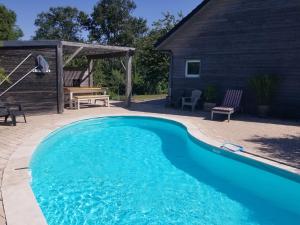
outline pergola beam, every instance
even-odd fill
[[[82,47],[90,49],[96,49],[110,51],[122,51],[124,52],[129,51],[133,51],[136,49],[134,48],[129,47],[113,46],[106,45],[94,44],[90,44],[74,42],[62,41],[61,42],[63,46],[81,47]]]
[[[115,52],[100,54],[87,55],[87,58],[90,59],[99,59],[114,58],[124,57],[126,56],[128,51],[123,51],[121,52]]]
[[[65,62],[63,65],[64,68],[71,60],[75,58],[84,47],[82,46],[77,49],[76,50]]]

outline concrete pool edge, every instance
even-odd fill
[[[30,186],[30,179],[31,179],[28,168],[33,153],[41,141],[54,131],[66,125],[80,120],[98,118],[94,116],[85,116],[83,117],[79,117],[75,119],[67,119],[54,125],[50,128],[42,127],[37,131],[24,138],[22,145],[17,148],[10,158],[4,171],[2,186],[2,192],[5,211],[7,222],[8,225],[29,224],[47,224],[42,212],[35,198]],[[159,115],[148,113],[119,113],[117,114],[102,114],[97,117],[116,116],[136,116],[158,118],[177,122],[183,125],[191,136],[205,143],[216,147],[220,147],[222,143],[217,142],[202,132],[194,125],[181,116]],[[238,155],[255,160],[256,161],[296,174],[300,175],[300,170],[294,169],[294,168],[263,159],[258,157],[246,155],[243,153],[235,153]]]

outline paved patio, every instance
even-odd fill
[[[135,115],[137,114],[141,115],[146,112],[153,115],[162,114],[167,115],[171,118],[181,118],[194,125],[203,133],[219,142],[230,142],[244,146],[247,151],[262,156],[266,157],[300,168],[300,121],[287,121],[271,119],[262,119],[244,115],[238,115],[229,123],[220,117],[215,121],[209,121],[209,114],[202,112],[198,112],[192,113],[188,111],[183,111],[167,108],[159,101],[152,101],[141,103],[133,103],[130,110],[122,107],[122,103],[114,103],[111,108],[100,107],[77,110],[66,110],[64,114],[42,115],[28,116],[28,124],[22,123],[22,118],[16,127],[6,126],[0,122],[0,172],[2,181],[3,172],[12,153],[20,146],[31,138],[32,134],[40,131],[49,132],[67,121],[75,120],[84,117],[93,117],[106,115],[129,114]],[[2,196],[0,204],[0,225],[6,224],[5,214],[3,207]]]

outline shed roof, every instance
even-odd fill
[[[126,55],[129,52],[134,52],[136,48],[128,47],[114,46],[95,44],[75,42],[64,41],[54,40],[34,40],[30,41],[0,41],[0,48],[6,48],[39,47],[53,47],[62,46],[64,54],[73,54],[77,49],[81,48],[77,55],[77,56],[82,55],[92,58],[110,57]]]

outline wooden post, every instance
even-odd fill
[[[130,107],[131,102],[132,90],[132,63],[133,53],[132,51],[128,51],[126,57],[126,106],[129,107]]]
[[[57,83],[57,112],[59,113],[63,113],[64,109],[64,88],[63,69],[63,52],[62,45],[60,42],[57,46],[56,53],[56,65]]]
[[[92,59],[89,59],[88,71],[89,81],[89,87],[93,87],[93,67],[94,63]]]

